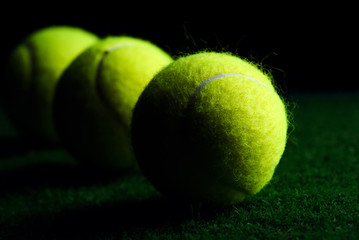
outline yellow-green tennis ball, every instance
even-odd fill
[[[167,195],[177,199],[214,204],[232,204],[241,201],[247,196],[259,192],[270,180],[285,148],[287,133],[287,119],[285,106],[272,84],[271,79],[254,65],[229,54],[210,52],[196,54],[180,58],[158,73],[141,94],[134,110],[131,133],[134,151],[141,169],[158,190]]]
[[[26,38],[13,52],[9,61],[9,71],[5,84],[5,104],[10,118],[21,134],[33,140],[49,143],[55,143],[58,141],[53,124],[52,117],[52,102],[56,84],[61,74],[74,58],[78,56],[84,49],[95,43],[98,39],[95,35],[79,28],[64,26],[52,26],[36,31]]]
[[[57,87],[54,104],[54,114],[55,124],[61,139],[66,148],[82,163],[100,167],[127,170],[137,166],[130,143],[130,127],[133,109],[139,96],[152,77],[164,67],[172,62],[172,58],[160,48],[150,42],[136,38],[124,36],[106,38],[92,46],[80,55],[69,67],[64,73]]]

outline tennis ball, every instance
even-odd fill
[[[56,83],[63,71],[70,63],[75,58],[86,48],[98,40],[96,36],[84,30],[78,28],[66,26],[52,26],[37,31],[28,36],[23,42],[16,47],[10,57],[9,64],[9,71],[6,78],[4,90],[5,98],[4,104],[10,118],[21,135],[40,142],[53,144],[58,142],[52,119],[52,102]]]
[[[141,170],[159,191],[170,197],[187,201],[218,205],[234,204],[258,192],[269,182],[282,155],[286,145],[287,125],[286,108],[272,84],[271,79],[253,64],[227,53],[205,52],[179,58],[156,75],[141,94],[134,110],[131,134],[134,151]]]
[[[128,170],[136,168],[137,164],[134,158],[130,140],[130,127],[133,109],[139,96],[152,77],[165,66],[172,62],[172,58],[165,52],[154,44],[141,39],[125,36],[112,36],[106,38],[90,47],[77,58],[73,62],[64,73],[59,82],[56,91],[54,105],[54,116],[56,128],[64,145],[73,156],[81,163],[103,168],[110,168],[118,170]]]

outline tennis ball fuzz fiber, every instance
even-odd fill
[[[247,196],[256,194],[269,182],[284,151],[287,137],[287,119],[285,106],[272,84],[271,79],[254,65],[232,55],[223,53],[206,52],[180,58],[168,66],[155,76],[142,93],[135,107],[131,129],[133,148],[140,167],[144,174],[161,193],[174,198],[217,205],[233,204],[241,201]]]
[[[38,30],[26,38],[13,52],[10,58],[9,65],[9,72],[4,83],[6,89],[5,94],[6,94],[4,104],[10,118],[21,135],[33,141],[49,144],[57,143],[58,139],[53,125],[52,116],[52,104],[55,87],[60,76],[69,63],[75,58],[86,48],[94,43],[99,39],[95,35],[82,29],[68,26],[53,26]]]
[[[145,40],[126,36],[112,36],[104,39],[90,47],[77,58],[73,62],[64,73],[57,86],[54,103],[54,116],[56,128],[65,147],[82,163],[102,168],[127,171],[137,167],[130,141],[130,127],[133,109],[142,91],[156,73],[173,61],[169,55],[157,46]]]

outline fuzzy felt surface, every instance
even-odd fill
[[[174,197],[217,204],[231,204],[243,200],[246,196],[254,194],[261,190],[271,178],[285,148],[287,136],[287,119],[285,106],[272,84],[271,79],[254,65],[248,62],[228,54],[211,52],[191,55],[177,60],[162,71],[151,81],[142,94],[135,108],[132,129],[133,146],[140,166],[144,173],[159,190]],[[207,83],[197,92],[199,86],[208,79],[221,74],[226,74]]]

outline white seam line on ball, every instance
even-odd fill
[[[103,62],[106,56],[111,52],[121,48],[131,47],[135,44],[119,44],[105,50],[104,51],[98,63],[96,71],[95,82],[95,87],[97,95],[102,103],[106,108],[110,108],[110,107],[101,89],[100,80],[100,76],[102,68]]]
[[[103,62],[105,57],[111,52],[118,49],[126,47],[129,47],[133,45],[134,44],[118,44],[120,45],[116,45],[104,51],[101,57],[97,66],[96,76],[95,81],[97,88],[98,86],[98,84]]]
[[[245,78],[251,80],[260,84],[268,88],[269,88],[267,85],[254,78],[247,76],[239,74],[231,73],[223,73],[225,74],[216,75],[210,78],[205,80],[199,85],[191,96],[188,102],[188,104],[187,106],[191,103],[198,92],[208,83],[216,79],[228,76],[237,76]]]

